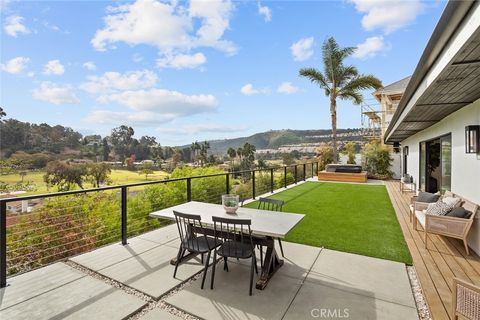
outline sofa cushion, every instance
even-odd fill
[[[422,211],[417,210],[415,211],[415,215],[417,219],[417,220],[421,225],[424,229],[425,225],[425,213]]]
[[[446,216],[461,218],[469,218],[472,213],[472,212],[469,211],[462,207],[456,207],[446,214]]]
[[[462,202],[460,198],[452,197],[445,197],[445,195],[442,199],[442,203],[443,202],[449,205],[450,205],[454,208],[456,207],[460,207]]]
[[[420,202],[429,203],[433,203],[437,202],[440,197],[440,195],[426,192],[419,192],[419,193],[417,197],[417,201]]]
[[[429,204],[429,205],[426,211],[426,214],[441,216],[445,215],[449,212],[454,208],[454,204],[452,203],[446,203],[441,200],[438,200],[437,202],[433,204]]]

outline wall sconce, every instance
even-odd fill
[[[400,151],[400,143],[398,142],[394,142],[393,147],[394,154],[395,153],[399,153]]]
[[[409,147],[407,146],[406,145],[403,149],[403,154],[404,156],[408,156],[409,152]]]
[[[468,153],[480,153],[480,125],[471,125],[465,127],[465,152]]]

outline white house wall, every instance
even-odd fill
[[[448,116],[436,124],[402,141],[401,146],[408,146],[409,150],[407,170],[413,176],[418,188],[419,174],[419,142],[432,139],[446,134],[451,133],[452,143],[451,191],[477,204],[480,204],[480,156],[476,154],[465,154],[465,126],[470,125],[480,125],[480,100],[477,101],[467,106]],[[479,215],[477,214],[475,221],[469,236],[469,246],[480,255],[480,228]]]

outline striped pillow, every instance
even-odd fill
[[[454,204],[443,202],[440,198],[436,203],[430,204],[429,205],[426,211],[426,214],[434,215],[439,216],[443,216],[450,212],[454,207]]]

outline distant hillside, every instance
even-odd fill
[[[246,137],[242,137],[230,139],[218,140],[213,140],[209,141],[212,153],[219,154],[225,154],[229,147],[237,149],[247,142],[256,146],[257,149],[275,149],[287,145],[306,143],[314,143],[330,141],[331,130],[327,129],[315,130],[294,130],[287,129],[283,130],[273,130],[256,134]],[[363,140],[362,129],[357,128],[349,129],[337,129],[338,141]],[[179,146],[182,148],[189,147],[190,145]]]

